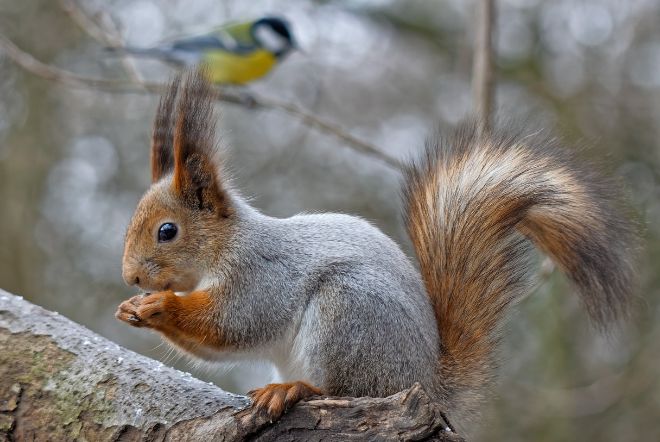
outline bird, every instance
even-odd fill
[[[128,47],[107,48],[113,52],[124,53],[133,56],[157,59],[181,68],[191,68],[202,67],[210,82],[217,84],[244,85],[265,76],[293,50],[299,49],[288,22],[283,18],[275,16],[266,16],[252,21],[226,24],[207,34],[182,38],[148,48]]]

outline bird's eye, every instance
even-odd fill
[[[177,232],[177,228],[175,224],[171,223],[165,223],[160,226],[158,233],[158,242],[166,242],[171,241],[175,237]]]

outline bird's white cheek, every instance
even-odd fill
[[[258,27],[255,31],[255,36],[264,47],[268,50],[272,52],[279,52],[283,50],[287,47],[287,43],[286,39],[271,29],[267,27]]]

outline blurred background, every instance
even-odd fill
[[[599,335],[590,325],[565,280],[554,272],[514,312],[503,339],[500,384],[471,435],[474,440],[660,440],[660,100],[660,0],[499,0],[497,16],[497,116],[528,118],[564,137],[570,145],[590,146],[585,156],[606,161],[612,173],[622,178],[644,231],[639,266],[639,301],[634,319],[610,336]],[[421,149],[425,136],[438,124],[446,131],[472,111],[471,80],[474,2],[462,0],[226,1],[142,0],[0,1],[0,33],[42,62],[88,77],[132,81],[120,60],[103,51],[104,44],[80,26],[75,12],[115,28],[128,45],[148,46],[173,37],[201,33],[229,20],[246,20],[273,13],[287,17],[305,53],[294,53],[264,79],[248,86],[255,96],[295,105],[400,160]],[[133,350],[164,361],[237,393],[273,379],[269,366],[200,367],[173,353],[155,335],[120,324],[112,317],[117,305],[134,293],[121,281],[121,256],[124,231],[140,195],[149,186],[148,150],[151,124],[158,98],[154,94],[72,87],[25,72],[0,49],[0,287],[60,313]],[[400,219],[399,172],[374,156],[366,155],[332,134],[324,133],[283,111],[220,103],[223,137],[235,183],[266,214],[285,217],[303,211],[338,211],[365,216],[411,251]],[[157,61],[139,61],[134,64],[144,81],[165,81],[173,71]]]

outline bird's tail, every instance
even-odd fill
[[[159,59],[166,58],[167,54],[162,48],[150,48],[128,47],[105,47],[104,49],[106,53],[117,55],[129,55],[138,57],[149,58],[154,58]]]
[[[493,352],[498,340],[498,331],[508,307],[530,292],[530,253],[534,245],[550,256],[575,285],[588,312],[598,325],[606,326],[626,313],[629,304],[633,273],[632,260],[635,230],[620,210],[616,186],[578,163],[552,140],[544,140],[539,137],[501,134],[479,138],[474,124],[466,124],[451,139],[427,141],[425,157],[407,168],[404,193],[407,228],[416,252],[427,291],[434,307],[441,343],[439,387],[449,406],[463,414],[472,412],[483,397],[493,373],[494,365]]]

